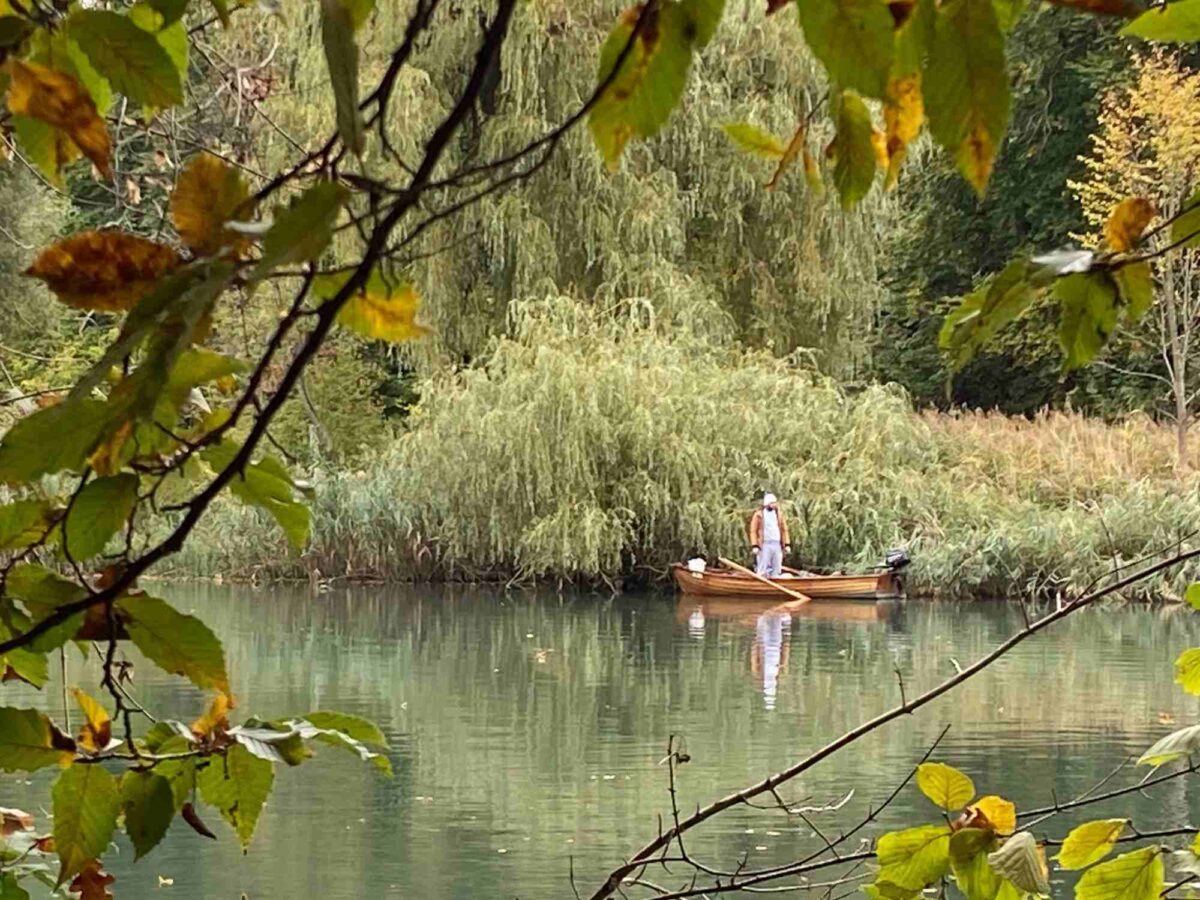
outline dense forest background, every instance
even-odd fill
[[[1100,363],[1064,377],[1051,309],[1034,308],[962,371],[953,372],[936,341],[946,310],[1018,252],[1052,250],[1094,230],[1077,193],[1106,103],[1133,85],[1137,47],[1116,35],[1118,25],[1050,6],[1027,9],[1012,35],[1013,124],[986,195],[979,200],[943,153],[924,141],[914,147],[894,193],[878,192],[850,213],[795,172],[769,192],[770,164],[741,155],[719,125],[742,120],[785,135],[827,90],[794,22],[747,0],[732,5],[717,39],[695,66],[683,104],[661,136],[630,148],[620,172],[608,173],[580,129],[522,189],[489,195],[450,224],[431,227],[408,263],[431,334],[412,344],[388,347],[338,335],[325,347],[272,429],[272,439],[320,483],[313,546],[300,562],[249,511],[228,505],[183,558],[189,571],[293,574],[587,575],[654,570],[685,552],[739,546],[746,506],[765,485],[792,496],[810,562],[868,562],[893,542],[924,547],[928,581],[964,593],[1059,589],[1117,558],[1175,538],[1194,512],[1195,488],[1174,484],[1183,464],[1150,421],[1170,415],[1160,342],[1150,326],[1112,342]],[[70,384],[112,338],[114,319],[53,304],[42,286],[20,276],[37,245],[80,228],[116,225],[151,236],[164,233],[169,192],[181,161],[196,147],[212,146],[253,174],[271,171],[334,124],[314,5],[285,1],[273,15],[238,17],[230,29],[196,42],[188,67],[196,99],[156,120],[179,154],[151,152],[135,128],[117,132],[116,188],[96,181],[82,162],[51,191],[25,154],[0,169],[0,387],[10,395],[2,417]],[[454,154],[493,156],[560,121],[592,89],[594,52],[612,19],[610,3],[527,5]],[[402,155],[445,107],[480,33],[479,8],[459,3],[403,71],[403,117],[421,127],[395,135]],[[275,310],[262,303],[221,309],[211,342],[251,357]],[[363,48],[363,79],[378,75],[405,19],[380,4]],[[942,417],[920,412],[953,408],[1037,418],[1031,431],[993,416]],[[1048,443],[1097,456],[1086,480],[1071,471],[1081,460],[1041,453]],[[1105,431],[1054,410],[1098,416],[1117,425]]]

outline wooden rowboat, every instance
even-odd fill
[[[883,570],[875,573],[852,575],[790,575],[772,580],[782,586],[801,593],[814,599],[896,600],[904,597],[903,575],[893,571]],[[723,567],[709,567],[702,573],[691,572],[684,564],[676,563],[671,566],[672,576],[683,594],[696,596],[779,600],[781,593],[770,586],[748,576]]]

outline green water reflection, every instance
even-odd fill
[[[825,606],[792,617],[764,616],[755,607],[696,606],[662,597],[608,599],[463,590],[363,588],[319,595],[303,590],[163,586],[158,590],[179,607],[200,613],[224,640],[241,712],[268,716],[325,708],[361,714],[379,722],[393,744],[394,782],[328,748],[300,769],[283,771],[247,857],[213,811],[207,814],[221,841],[208,842],[176,823],[158,851],[137,866],[126,843],[113,867],[121,897],[361,898],[570,897],[569,860],[585,886],[655,831],[655,815],[666,810],[665,771],[659,766],[669,734],[682,734],[692,761],[680,771],[685,808],[752,782],[898,701],[897,668],[910,696],[945,677],[1020,627],[1020,609],[990,605]],[[1197,705],[1171,683],[1171,662],[1180,648],[1200,642],[1195,620],[1185,613],[1113,609],[1083,612],[1030,643],[953,695],[887,728],[812,772],[789,795],[824,802],[855,792],[849,803],[821,826],[834,832],[881,798],[946,724],[953,726],[938,756],[972,773],[981,791],[1004,792],[1026,808],[1078,792],[1169,729],[1160,720],[1193,721]],[[745,851],[755,863],[782,861],[817,846],[809,828],[777,815],[744,810],[709,828],[692,847],[724,863]],[[202,702],[188,685],[139,665],[138,689],[149,707],[187,718]],[[1131,804],[1142,827],[1185,821],[1197,809],[1184,782],[1175,782]],[[932,820],[933,809],[912,788],[885,813],[883,826]],[[19,783],[0,804],[35,806],[45,787]],[[92,678],[76,659],[71,679]]]

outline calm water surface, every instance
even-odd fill
[[[660,596],[612,599],[437,589],[356,589],[320,595],[305,590],[162,586],[157,590],[179,607],[199,613],[224,640],[241,713],[269,716],[331,708],[370,717],[388,733],[396,775],[392,782],[331,747],[298,769],[281,771],[248,857],[214,810],[204,813],[221,840],[209,843],[177,822],[155,854],[135,866],[124,838],[112,868],[121,897],[201,898],[570,897],[570,858],[585,887],[655,832],[655,815],[668,811],[663,757],[669,734],[682,735],[692,762],[681,769],[683,806],[694,806],[762,777],[899,701],[898,668],[909,696],[938,682],[1020,627],[1020,610],[998,605],[818,606],[794,616],[765,615],[755,606],[703,607]],[[1183,612],[1112,609],[1082,612],[1027,644],[956,693],[885,729],[812,771],[788,795],[822,804],[855,792],[842,811],[819,820],[823,831],[851,824],[891,789],[947,723],[952,727],[936,757],[969,771],[981,792],[1002,792],[1026,808],[1077,794],[1171,728],[1196,719],[1196,703],[1171,684],[1171,662],[1180,649],[1200,642],[1199,621]],[[692,847],[726,863],[745,851],[758,864],[790,859],[819,845],[809,828],[776,814],[743,810],[712,825]],[[1180,780],[1126,806],[1095,809],[1092,816],[1133,810],[1141,827],[1200,820],[1197,792]],[[203,701],[187,684],[140,665],[137,687],[149,708],[190,720]],[[882,817],[884,827],[933,821],[933,808],[910,786]],[[46,789],[35,781],[0,802],[35,809]],[[76,657],[69,678],[84,684],[96,679]],[[1129,783],[1136,775],[1122,772],[1111,784]]]

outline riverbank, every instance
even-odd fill
[[[1177,542],[1200,522],[1200,476],[1173,474],[1172,434],[1140,416],[1113,425],[1062,412],[1027,421],[982,414],[914,414],[904,392],[886,385],[848,391],[798,362],[742,350],[690,330],[549,304],[496,344],[486,364],[428,382],[406,432],[353,471],[316,471],[313,541],[301,557],[289,552],[274,524],[230,501],[216,507],[167,573],[267,580],[311,577],[377,580],[654,580],[672,561],[694,553],[744,555],[743,527],[758,493],[766,486],[786,500],[802,565],[851,568],[872,565],[891,546],[906,545],[914,559],[909,590],[922,595],[957,598],[1047,596],[1079,589],[1116,567]],[[1144,597],[1177,594],[1197,572],[1184,570],[1141,590]]]

